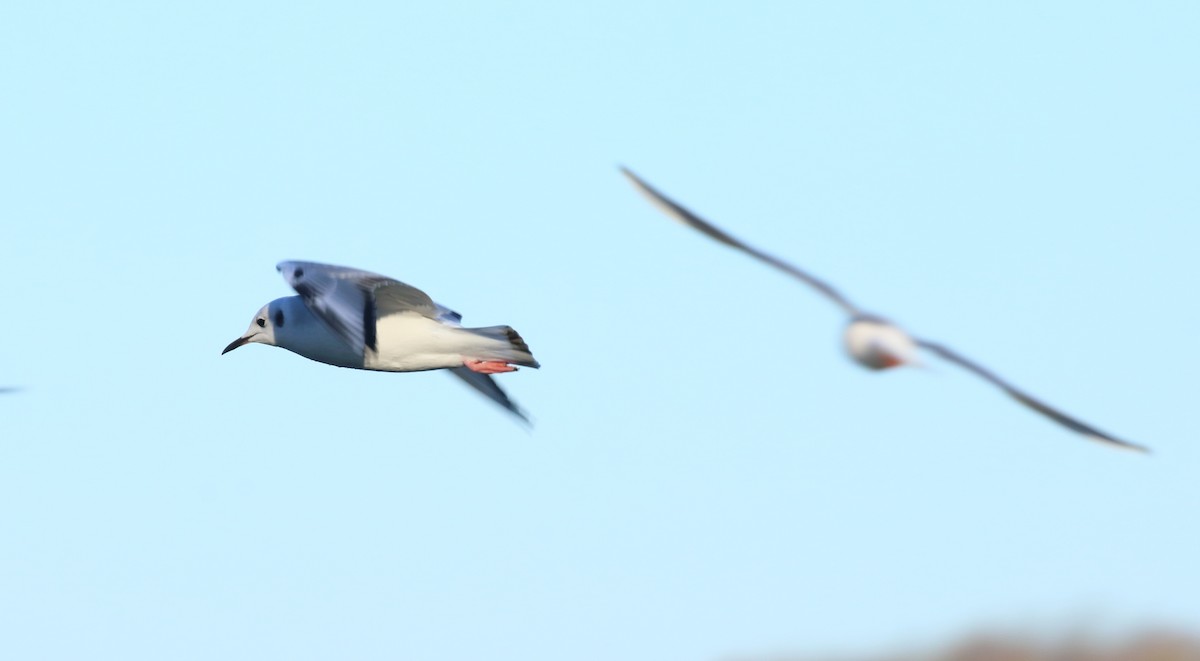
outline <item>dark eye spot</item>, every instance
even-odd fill
[[[302,277],[304,273],[303,269],[301,268],[298,268],[294,269],[293,274],[294,278],[298,279]]]
[[[258,318],[256,321],[257,325],[261,328],[265,328],[266,322],[267,321],[263,318]]]
[[[284,316],[282,310],[277,310],[274,316],[274,320],[275,326],[279,327],[283,327],[284,323]]]

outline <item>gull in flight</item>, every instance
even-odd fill
[[[257,311],[247,331],[223,350],[222,355],[251,342],[281,347],[309,359],[339,367],[398,372],[446,369],[527,423],[528,417],[491,378],[492,374],[516,371],[515,365],[540,367],[521,336],[509,326],[462,328],[460,314],[434,302],[426,293],[402,282],[366,271],[311,262],[284,261],[276,267],[298,295],[274,300]]]
[[[914,337],[882,317],[863,311],[827,283],[785,261],[750,246],[704,220],[657,190],[628,169],[622,167],[621,171],[654,204],[679,221],[719,242],[748,254],[804,282],[826,296],[845,311],[850,320],[844,334],[845,347],[852,358],[861,365],[872,370],[881,370],[917,363],[917,349],[923,349],[972,372],[998,387],[1017,401],[1069,429],[1090,438],[1127,449],[1148,452],[1144,446],[1119,439],[1048,406],[1005,381],[989,370],[969,360],[941,344]]]

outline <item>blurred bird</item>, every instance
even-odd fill
[[[273,300],[256,313],[246,333],[226,346],[222,355],[251,342],[281,347],[315,361],[346,368],[400,372],[446,369],[527,423],[528,417],[491,378],[492,374],[516,371],[515,365],[540,367],[521,336],[508,325],[466,329],[460,325],[461,315],[434,302],[426,293],[402,282],[365,271],[310,262],[284,261],[276,268],[299,295]]]
[[[923,349],[972,372],[995,385],[1019,402],[1069,429],[1092,439],[1127,449],[1148,452],[1146,447],[1114,437],[1046,405],[1003,380],[989,370],[969,360],[941,344],[914,337],[886,319],[860,309],[827,283],[778,258],[750,246],[699,217],[650,185],[627,168],[621,167],[622,173],[652,202],[677,220],[728,246],[744,252],[804,282],[826,296],[845,311],[850,320],[844,333],[845,348],[852,358],[861,365],[872,370],[881,370],[917,363],[918,349]]]

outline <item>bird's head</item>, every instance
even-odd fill
[[[286,326],[287,315],[281,298],[263,306],[254,316],[247,330],[243,335],[232,342],[222,351],[222,355],[246,344],[253,343],[260,343],[272,346],[278,346],[277,335],[281,329]]]

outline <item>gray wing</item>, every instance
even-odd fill
[[[719,242],[748,254],[808,284],[829,298],[851,315],[857,315],[860,311],[845,296],[823,281],[782,260],[748,245],[704,220],[663,194],[626,168],[621,167],[621,172],[634,183],[637,188],[659,207],[678,220]]]
[[[466,384],[489,398],[522,420],[525,424],[530,425],[531,423],[525,412],[511,400],[489,375],[475,372],[465,367],[457,367],[448,369],[451,373],[463,380]]]
[[[311,262],[287,261],[278,264],[277,269],[310,309],[353,349],[376,349],[376,320],[380,317],[403,312],[414,312],[433,319],[462,318],[456,313],[433,302],[431,298],[421,290],[391,278],[360,270]]]
[[[919,346],[974,373],[1002,389],[1010,396],[1022,404],[1038,412],[1065,427],[1092,439],[1112,444],[1127,449],[1148,453],[1149,449],[1144,446],[1122,440],[1110,435],[1065,414],[1024,393],[986,369],[939,344],[922,340],[916,340]]]

